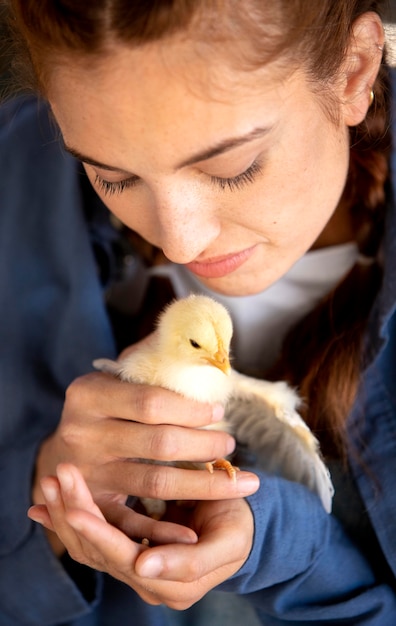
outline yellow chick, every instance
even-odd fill
[[[186,298],[174,301],[159,316],[156,331],[150,342],[121,360],[98,359],[94,361],[94,367],[120,377],[123,381],[161,386],[201,402],[220,403],[225,407],[225,419],[209,428],[232,432],[240,443],[246,444],[257,456],[259,465],[267,471],[304,484],[319,495],[326,510],[330,513],[333,489],[329,473],[320,456],[318,442],[297,412],[300,400],[296,392],[283,382],[270,382],[244,376],[231,368],[229,353],[233,329],[231,319],[225,307],[211,298],[199,295],[191,295]],[[219,468],[226,469],[230,477],[235,480],[236,469],[225,458],[206,464],[207,469]],[[164,505],[150,499],[142,499],[147,511],[155,517],[160,517],[164,511]],[[198,464],[188,464],[194,467]]]
[[[159,317],[157,323],[157,329],[152,341],[141,349],[133,352],[123,360],[118,362],[101,359],[95,361],[94,366],[118,375],[124,381],[160,386],[199,401],[224,404],[231,391],[229,351],[232,334],[232,323],[228,313],[224,307],[212,299],[204,296],[192,295],[187,298],[175,301],[166,307]]]

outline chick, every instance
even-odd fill
[[[94,360],[94,367],[120,377],[123,381],[161,386],[196,400],[211,403],[221,403],[225,408],[225,419],[209,428],[230,431],[240,443],[245,444],[256,454],[260,466],[267,471],[304,484],[318,494],[326,511],[330,512],[333,490],[329,473],[322,460],[317,440],[297,412],[300,400],[296,392],[284,382],[270,382],[245,376],[230,367],[230,344],[233,330],[231,319],[227,311],[220,303],[206,296],[192,295],[186,298],[174,301],[159,316],[156,330],[151,342],[118,362],[105,359]],[[213,467],[226,469],[230,477],[235,480],[236,469],[224,458],[205,465],[213,472]],[[150,514],[160,517],[164,509],[163,504],[153,505],[152,499],[143,499],[143,503]]]
[[[204,402],[225,404],[232,389],[232,385],[229,376],[231,370],[229,358],[230,345],[232,334],[232,323],[228,313],[222,305],[208,297],[193,295],[187,298],[175,301],[166,307],[158,318],[156,332],[152,341],[141,349],[133,352],[122,361],[116,362],[104,359],[95,360],[94,366],[116,374],[124,381],[161,386],[196,400]]]

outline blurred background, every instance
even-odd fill
[[[396,22],[396,0],[388,0],[387,19],[392,22]]]

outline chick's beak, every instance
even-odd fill
[[[228,351],[225,350],[223,346],[219,346],[218,351],[214,355],[209,357],[204,358],[212,365],[216,367],[221,370],[224,374],[229,375],[231,368]]]

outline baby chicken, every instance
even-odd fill
[[[220,303],[206,296],[192,295],[186,298],[174,301],[159,316],[156,331],[150,342],[118,362],[107,359],[98,359],[93,362],[96,368],[118,376],[125,381],[161,386],[196,400],[211,403],[221,403],[225,408],[225,419],[209,428],[231,431],[240,443],[245,444],[257,455],[259,465],[268,472],[275,473],[295,482],[300,482],[319,495],[326,510],[330,513],[333,489],[329,473],[320,455],[318,442],[296,410],[300,403],[299,395],[284,382],[271,382],[244,376],[231,368],[229,358],[230,344],[233,330],[231,319],[227,311]],[[148,513],[160,518],[164,510],[164,504],[150,499],[142,499]],[[205,465],[213,472],[213,467],[225,469],[234,481],[236,469],[225,458]],[[194,467],[198,464],[187,464]]]
[[[166,307],[158,319],[156,332],[150,343],[139,350],[133,352],[120,362],[103,359],[99,359],[94,362],[95,367],[116,374],[123,380],[165,387],[195,400],[212,403],[218,402],[224,404],[231,391],[232,386],[229,376],[231,370],[229,358],[230,343],[232,335],[232,323],[228,313],[222,305],[208,297],[193,295],[187,298],[175,301]]]

